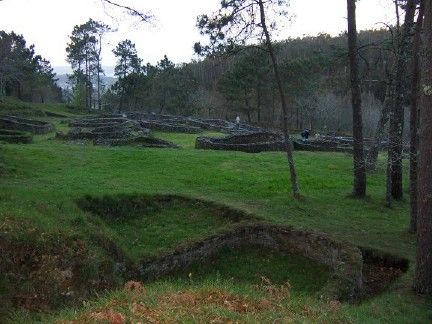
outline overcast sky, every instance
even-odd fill
[[[2,0],[0,4],[0,29],[7,31],[14,31],[23,35],[29,43],[35,44],[37,53],[49,59],[53,66],[67,66],[65,48],[74,25],[85,23],[90,18],[102,21],[119,30],[107,38],[102,63],[107,66],[116,64],[111,50],[121,40],[128,38],[137,44],[140,57],[146,62],[155,63],[165,54],[176,63],[189,62],[193,56],[193,44],[201,38],[195,26],[197,14],[209,13],[217,8],[220,0],[117,0],[118,2],[135,7],[144,11],[151,10],[157,19],[152,26],[132,23],[131,18],[119,11],[104,7],[99,0]],[[291,0],[289,11],[293,19],[280,33],[278,39],[306,35],[314,35],[323,32],[335,35],[346,30],[346,0]],[[379,22],[394,23],[391,0],[361,0],[358,5],[358,29],[381,28]]]

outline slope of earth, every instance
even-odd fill
[[[61,142],[53,139],[54,134],[35,136],[34,145],[7,144],[0,147],[0,229],[11,220],[18,222],[29,222],[40,231],[47,234],[60,232],[80,239],[101,256],[104,252],[93,246],[92,234],[98,232],[115,242],[122,232],[135,229],[134,223],[127,228],[103,226],[91,215],[77,207],[76,200],[86,195],[145,194],[179,194],[210,200],[252,213],[269,222],[322,231],[358,246],[376,248],[414,261],[415,237],[406,233],[409,221],[409,201],[398,203],[391,209],[384,207],[385,187],[385,171],[382,162],[377,172],[368,176],[368,199],[356,200],[349,197],[352,180],[352,156],[338,153],[297,152],[295,156],[303,199],[295,200],[291,198],[286,159],[283,153],[248,154],[239,152],[201,151],[192,149],[196,135],[172,134],[158,134],[181,145],[183,149],[145,149],[129,147],[107,148]],[[409,271],[386,292],[359,305],[326,303],[315,297],[289,295],[284,284],[269,282],[256,282],[245,285],[216,274],[209,277],[189,278],[182,280],[173,278],[146,284],[139,292],[126,289],[114,291],[94,302],[86,303],[83,309],[65,311],[48,320],[59,321],[105,319],[110,316],[142,321],[151,318],[162,321],[171,318],[187,321],[235,320],[244,321],[302,320],[336,322],[430,322],[432,318],[432,303],[411,293],[413,266],[412,261]],[[38,320],[34,314],[18,313],[9,318],[13,322]],[[61,130],[58,117],[50,118]],[[210,224],[215,229],[226,224]],[[229,256],[225,256],[228,262],[235,264]],[[124,243],[122,249],[131,249]]]

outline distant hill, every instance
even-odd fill
[[[68,78],[67,74],[57,74],[56,77],[58,79],[56,83],[60,88],[65,89],[69,87],[68,83]],[[102,76],[101,78],[102,84],[106,85],[107,87],[111,87],[117,80],[117,78],[108,76]]]
[[[70,66],[53,66],[54,71],[57,75],[70,74],[72,73],[72,70]],[[103,69],[107,77],[114,77],[114,66],[103,66]]]
[[[67,74],[72,74],[72,70],[70,66],[56,66],[54,67],[53,68],[55,73],[57,74],[56,77],[59,80],[56,82],[58,86],[64,89],[68,88],[68,84],[67,83],[68,79]],[[117,80],[114,76],[114,67],[112,66],[103,66],[103,69],[105,73],[105,76],[102,76],[101,81],[102,79],[102,83],[109,87],[114,84]]]

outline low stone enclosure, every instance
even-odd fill
[[[283,138],[281,134],[274,132],[254,132],[256,133],[241,134],[228,136],[224,138],[200,137],[196,138],[195,148],[199,149],[218,150],[227,150],[240,151],[250,153],[256,153],[270,151],[284,151],[285,147]],[[292,141],[293,149],[300,151],[342,152],[351,154],[353,151],[352,142],[352,138],[343,137],[319,136],[317,138],[308,140],[296,139]],[[365,151],[368,151],[371,144],[371,140],[365,140]],[[381,148],[385,148],[382,144]]]
[[[179,200],[194,203],[198,202],[206,204],[215,210],[217,214],[235,221],[229,228],[213,234],[202,240],[183,242],[173,249],[153,256],[145,256],[136,264],[131,264],[130,278],[146,282],[156,280],[188,269],[192,264],[205,262],[219,253],[222,249],[261,248],[283,253],[300,255],[328,266],[332,273],[326,285],[319,293],[320,297],[332,300],[354,301],[373,296],[383,291],[404,272],[408,270],[408,261],[404,259],[373,250],[360,248],[331,239],[328,235],[312,231],[295,229],[288,226],[273,225],[263,222],[254,215],[216,203],[184,196],[174,195],[143,196],[149,209],[161,208],[172,201]],[[78,205],[84,210],[100,215],[107,214],[107,221],[120,221],[128,216],[128,207],[133,211],[137,211],[134,201],[140,196],[133,196],[132,203],[125,203],[121,197],[115,198],[100,198],[88,197],[78,201]],[[113,207],[112,199],[120,203],[118,207]],[[376,269],[380,269],[380,277],[377,283]],[[122,254],[111,247],[110,250],[115,251],[115,255]],[[138,200],[141,205],[143,200]]]
[[[261,223],[247,225],[236,225],[231,229],[198,242],[177,247],[175,251],[156,257],[145,258],[140,262],[137,275],[140,280],[148,281],[156,280],[168,275],[184,270],[196,262],[205,262],[225,248],[238,249],[243,247],[268,249],[277,252],[300,255],[328,266],[332,273],[326,285],[321,291],[317,292],[322,299],[355,302],[372,297],[382,292],[408,269],[408,260],[376,251],[358,248],[348,244],[335,241],[324,234],[305,230],[297,230],[287,226],[279,226]]]
[[[33,138],[30,134],[25,132],[17,131],[6,130],[0,129],[0,142],[4,142],[14,144],[28,144],[32,143],[33,139]]]
[[[201,128],[197,127],[180,124],[174,123],[165,123],[154,121],[141,121],[140,124],[144,127],[148,128],[152,130],[166,132],[183,133],[187,133],[192,134],[199,133],[203,131]]]
[[[60,131],[56,135],[57,138],[71,141],[82,140],[92,140],[94,145],[107,146],[114,146],[135,145],[143,147],[168,148],[177,148],[178,146],[170,142],[155,138],[151,134],[150,130],[141,126],[139,122],[134,121],[124,117],[114,116],[104,117],[85,118],[68,121],[68,125],[73,128],[66,134]]]
[[[353,138],[349,136],[323,135],[316,135],[315,138],[307,140],[297,140],[293,141],[294,149],[301,151],[313,151],[332,152],[353,153]],[[373,139],[367,138],[363,138],[364,149],[366,153],[370,148],[373,144]],[[379,150],[383,150],[387,148],[387,142],[384,141],[379,144]]]
[[[197,134],[206,131],[210,131],[221,132],[229,134],[247,134],[253,132],[257,132],[262,130],[261,128],[242,123],[238,125],[236,123],[219,119],[207,119],[195,117],[188,117],[157,114],[135,113],[131,113],[126,115],[132,119],[140,122],[142,126],[156,131],[171,132]]]
[[[301,255],[324,264],[332,269],[332,275],[324,289],[319,293],[329,299],[346,300],[353,299],[361,295],[362,287],[362,255],[359,249],[333,241],[325,235],[307,231],[297,230],[290,227],[261,224],[237,226],[233,229],[212,236],[202,241],[185,246],[179,247],[173,252],[161,256],[143,260],[139,266],[139,276],[144,280],[153,280],[183,269],[198,261],[203,262],[220,251],[224,248],[237,249],[241,247],[262,248],[281,252]]]
[[[229,150],[240,151],[250,153],[257,153],[267,151],[282,151],[284,148],[284,143],[281,136],[275,133],[267,132],[258,132],[260,133],[255,133],[243,135],[233,135],[223,138],[199,137],[196,139],[195,148],[198,149],[223,150]]]
[[[54,126],[48,122],[32,119],[27,119],[14,116],[0,116],[0,129],[21,131],[28,132],[34,134],[46,134],[54,130]]]
[[[83,210],[96,215],[106,214],[99,221],[106,222],[120,222],[133,217],[140,217],[137,213],[137,204],[151,212],[155,209],[168,207],[174,201],[190,202],[194,206],[201,204],[212,209],[217,216],[229,220],[232,225],[195,241],[182,241],[173,248],[152,256],[142,256],[137,263],[130,260],[116,241],[97,230],[89,234],[90,242],[82,240],[80,236],[63,233],[55,233],[45,234],[33,224],[17,220],[6,219],[0,234],[0,273],[6,275],[1,297],[0,312],[19,306],[32,310],[48,310],[66,305],[76,305],[100,292],[117,288],[120,280],[140,280],[147,282],[176,274],[185,270],[192,264],[208,262],[223,249],[254,248],[262,248],[282,253],[301,255],[328,266],[332,272],[326,285],[317,293],[318,297],[356,302],[380,293],[407,271],[409,264],[407,260],[367,248],[360,248],[334,240],[325,234],[264,223],[255,215],[214,202],[177,195],[136,195],[127,204],[122,197],[131,195],[118,195],[99,198],[89,195],[77,201],[78,206]],[[97,248],[105,251],[106,255],[96,254],[101,257],[95,258],[88,244],[94,244]],[[68,294],[70,288],[74,293]]]
[[[329,152],[334,152],[347,153],[352,154],[353,150],[352,145],[345,144],[341,144],[336,141],[315,139],[310,140],[297,140],[293,141],[293,146],[294,150],[301,151],[306,151]]]

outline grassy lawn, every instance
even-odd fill
[[[269,221],[325,231],[336,237],[348,240],[354,244],[374,247],[412,259],[414,255],[414,236],[408,235],[406,230],[409,222],[408,202],[396,203],[392,209],[384,207],[384,171],[380,170],[368,177],[368,198],[364,200],[349,199],[352,181],[350,156],[337,153],[296,152],[296,160],[303,199],[298,202],[291,197],[286,161],[283,153],[272,153],[250,154],[238,152],[208,151],[190,149],[191,144],[182,149],[145,149],[130,147],[105,148],[88,145],[74,145],[50,139],[51,135],[36,139],[33,145],[7,145],[2,148],[2,158],[7,162],[3,184],[0,193],[8,197],[0,208],[2,215],[13,210],[15,215],[34,219],[43,226],[51,227],[70,228],[69,221],[75,217],[83,217],[72,201],[86,194],[96,195],[126,193],[178,193],[216,201],[249,211]],[[195,136],[179,134],[178,143],[193,143]],[[171,134],[165,137],[175,140],[175,136]],[[55,214],[56,223],[51,223]],[[25,204],[17,203],[23,200]],[[35,209],[30,207],[40,205]]]
[[[51,103],[53,104],[47,103],[41,104],[24,102],[11,97],[5,97],[0,103],[0,114],[6,114],[23,116],[44,118],[48,115],[53,115],[50,117],[54,117],[57,115],[67,117],[72,117],[77,115],[77,112],[71,109],[65,104]]]
[[[236,251],[225,249],[205,264],[200,263],[196,263],[174,278],[179,278],[180,281],[188,280],[201,282],[206,281],[210,282],[223,281],[231,282],[237,286],[241,286],[245,290],[254,285],[258,285],[262,283],[263,279],[267,279],[272,283],[276,285],[282,285],[289,282],[290,292],[297,297],[304,295],[312,295],[318,292],[324,285],[328,279],[329,273],[329,269],[322,265],[309,259],[295,255],[286,255],[263,249],[250,249],[242,248]]]
[[[349,197],[352,180],[352,156],[336,153],[296,152],[295,157],[303,199],[295,200],[291,197],[286,159],[283,153],[248,154],[239,152],[205,151],[193,149],[196,135],[159,133],[155,135],[181,145],[182,149],[145,149],[133,147],[98,148],[90,144],[76,145],[52,139],[54,135],[37,136],[32,145],[3,145],[0,149],[0,223],[6,219],[30,220],[44,232],[64,232],[81,236],[85,240],[94,232],[102,233],[117,243],[132,259],[172,247],[185,239],[202,237],[230,225],[228,221],[217,217],[204,207],[172,205],[164,210],[123,222],[109,222],[91,213],[82,211],[74,201],[86,195],[146,194],[163,193],[180,194],[210,200],[248,211],[267,221],[326,232],[338,239],[346,240],[356,245],[372,247],[414,260],[415,237],[406,233],[410,217],[408,200],[398,203],[391,209],[384,207],[385,173],[382,167],[368,177],[368,199],[358,200]],[[295,293],[298,286],[310,292],[322,281],[325,270],[293,257],[268,254],[260,251],[226,251],[205,267],[191,267],[192,279],[186,274],[146,285],[146,292],[137,295],[123,290],[113,292],[77,310],[66,310],[52,317],[43,317],[42,322],[81,318],[88,321],[91,312],[106,308],[130,317],[131,322],[145,321],[146,316],[153,316],[162,322],[174,316],[179,320],[197,322],[226,319],[253,322],[271,321],[344,322],[426,323],[432,321],[432,303],[411,293],[413,268],[387,292],[359,305],[344,304],[340,305],[329,304],[307,294]],[[293,294],[288,297],[273,296],[269,291],[284,290],[281,284],[286,278],[291,281]],[[269,277],[275,285],[272,289],[256,280],[258,273]],[[13,322],[34,321],[38,318],[21,313],[12,318]],[[229,305],[250,304],[250,311],[243,311],[219,302],[219,298],[225,298]],[[195,301],[191,305],[185,299],[187,295]],[[141,312],[130,306],[140,304]],[[283,269],[292,269],[287,273],[281,273]],[[204,303],[209,298],[213,301]]]
[[[128,196],[124,198],[108,198],[96,200],[98,204],[104,205],[100,211],[91,216],[98,223],[100,228],[104,227],[109,232],[111,237],[131,261],[136,262],[146,256],[156,255],[172,250],[181,243],[196,240],[211,235],[228,228],[236,222],[223,217],[207,206],[198,202],[190,202],[175,200],[163,204],[152,201],[150,196],[146,200],[139,196],[132,198]],[[115,211],[114,208],[105,207],[111,199],[114,206],[123,206],[121,211]],[[118,218],[113,218],[114,213]],[[90,205],[96,203],[90,201]]]

